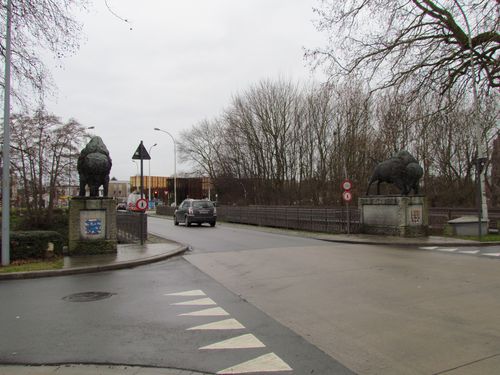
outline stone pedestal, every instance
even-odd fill
[[[74,197],[70,200],[69,207],[69,255],[101,254],[116,253],[117,249],[116,201],[112,198],[80,197]]]
[[[400,236],[405,237],[418,237],[427,236],[428,230],[428,208],[425,196],[370,196],[368,197],[360,198],[358,203],[360,210],[361,229],[362,233]]]

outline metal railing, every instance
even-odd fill
[[[348,216],[346,207],[311,208],[292,206],[219,206],[217,209],[218,220],[229,222],[254,225],[320,232],[337,233],[345,233],[348,229],[347,218],[349,215],[349,233],[355,233],[359,232],[359,209],[350,207]],[[173,216],[174,208],[165,206],[158,206],[156,212],[160,215]]]
[[[117,212],[117,239],[119,243],[134,243],[139,242],[144,243],[147,239],[147,215],[137,212],[130,212]]]
[[[236,223],[284,228],[319,232],[338,233],[347,233],[348,227],[347,217],[349,216],[349,233],[360,233],[360,213],[357,207],[350,206],[348,216],[346,207],[328,207],[324,208],[318,207],[274,206],[218,206],[217,211],[219,220]],[[475,208],[463,208],[435,207],[429,209],[429,227],[434,230],[442,230],[449,220],[467,215],[478,215]],[[498,229],[500,221],[500,209],[489,209],[489,229]],[[173,216],[174,207],[158,206],[156,212],[160,215]]]

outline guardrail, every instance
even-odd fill
[[[334,233],[347,233],[347,219],[349,215],[349,233],[359,233],[360,227],[359,221],[360,213],[358,208],[350,206],[348,216],[346,207],[328,207],[324,208],[318,207],[274,206],[218,206],[217,211],[219,220],[236,223],[276,227],[300,230]],[[459,208],[440,207],[429,209],[429,225],[432,231],[441,231],[448,221],[466,215],[477,215],[477,210],[473,208]],[[500,209],[489,209],[489,229],[498,229],[500,221]],[[158,206],[156,212],[160,215],[174,216],[174,207]]]
[[[349,233],[355,233],[359,232],[359,209],[350,207],[348,213],[346,207],[334,207],[322,208],[314,207],[310,208],[291,206],[219,206],[217,209],[218,220],[229,222],[262,226],[276,227],[299,230],[334,233],[342,233],[347,232],[347,218],[349,215]],[[160,215],[173,216],[174,208],[165,206],[158,206],[156,212]]]
[[[117,211],[117,239],[119,243],[130,243],[143,242],[147,240],[147,215],[137,212],[121,211]]]
[[[345,207],[327,208],[309,208],[289,206],[247,207],[231,207],[226,206],[218,208],[217,212],[222,220],[230,222],[255,225],[319,232],[338,233],[345,233],[349,230],[350,233],[358,233],[360,229],[359,220],[359,209],[350,207],[349,210]]]

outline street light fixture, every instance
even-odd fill
[[[3,134],[3,139],[5,147],[3,151],[2,188],[2,239],[1,262],[2,266],[6,266],[10,264],[10,179],[10,125],[10,108],[11,54],[11,37],[12,15],[12,4],[11,0],[7,0],[5,6],[6,14],[4,62],[5,62],[4,77],[5,75],[3,89],[4,109]]]
[[[168,134],[171,138],[173,142],[174,146],[174,205],[177,206],[177,185],[176,181],[177,177],[176,166],[176,142],[174,138],[169,132],[156,127],[155,126],[154,130],[163,132],[164,133]]]
[[[148,163],[148,172],[149,176],[148,181],[148,189],[149,187],[148,196],[148,206],[150,201],[151,203],[151,171],[150,167],[151,161],[149,158]],[[150,147],[148,151],[148,154],[151,155],[151,151],[153,147],[157,146],[157,143],[156,143]]]

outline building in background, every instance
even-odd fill
[[[177,189],[177,204],[188,198],[201,199],[205,198],[213,200],[215,199],[213,188],[210,178],[206,177],[177,177],[176,181]],[[149,199],[149,180],[151,180],[151,201],[154,201],[156,205],[171,205],[174,201],[174,178],[161,176],[143,176],[143,191],[145,199]],[[130,186],[131,192],[136,191],[140,191],[141,182],[140,181],[140,176],[130,176]]]
[[[108,190],[108,197],[115,198],[119,203],[122,202],[126,202],[129,194],[131,190],[130,189],[130,183],[129,181],[112,179],[109,183]]]

